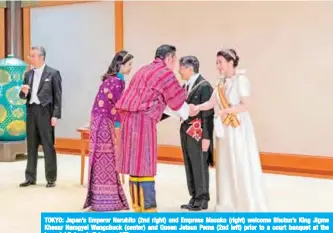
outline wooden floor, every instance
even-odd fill
[[[19,188],[18,184],[24,180],[24,173],[26,161],[18,161],[10,163],[0,163],[0,201],[2,199],[0,213],[0,233],[35,233],[40,232],[40,212],[78,212],[82,211],[82,207],[87,193],[86,185],[87,181],[87,173],[85,177],[85,187],[79,186],[80,159],[78,156],[65,155],[58,157],[58,176],[57,187],[53,189],[49,189],[45,188],[44,162],[42,158],[38,162],[38,177],[36,186],[29,188]],[[333,212],[333,207],[332,197],[333,189],[333,180],[308,178],[292,176],[265,174],[263,180],[267,197],[268,206],[268,210],[274,212]],[[189,196],[186,184],[185,168],[181,166],[158,164],[158,173],[156,177],[156,189],[159,212],[181,212],[180,205],[184,203],[188,202]],[[210,175],[210,184],[211,200],[209,204],[209,211],[213,211],[216,199],[215,195],[216,189],[215,170],[211,168]],[[128,180],[123,187],[129,201]]]

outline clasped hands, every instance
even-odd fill
[[[198,105],[189,104],[189,116],[190,116],[192,117],[197,115],[200,111],[199,107],[198,106]]]
[[[189,104],[189,114],[191,117],[195,116],[201,111],[199,105],[197,105]],[[228,114],[230,113],[230,109],[223,109],[221,110],[214,115],[217,116],[223,117]]]

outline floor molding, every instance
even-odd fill
[[[265,173],[282,174],[287,175],[311,177],[333,179],[333,157],[321,156],[306,155],[288,154],[284,153],[260,152],[262,166]],[[179,146],[163,145],[158,145],[158,159],[160,163],[175,164],[183,164],[181,148]],[[79,155],[80,151],[81,143],[80,139],[68,138],[56,138],[56,148],[58,153],[67,154]]]

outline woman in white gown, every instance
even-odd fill
[[[196,112],[203,111],[215,108],[216,117],[215,121],[215,130],[220,130],[217,134],[219,137],[216,142],[217,148],[216,178],[217,186],[217,202],[215,208],[216,212],[234,211],[237,212],[253,212],[266,211],[266,202],[263,188],[261,163],[253,126],[251,118],[248,110],[250,99],[250,83],[244,72],[235,71],[239,60],[235,50],[231,49],[222,50],[217,53],[217,69],[222,77],[219,81],[215,90],[210,100],[203,104],[195,106],[191,106]]]

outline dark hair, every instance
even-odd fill
[[[111,63],[108,68],[107,72],[103,75],[102,80],[103,81],[104,81],[109,77],[113,75],[116,75],[120,70],[121,65],[123,65],[127,63],[129,61],[134,58],[134,56],[126,51],[120,51],[116,53]]]
[[[185,57],[181,57],[179,61],[180,66],[190,67],[188,66],[192,67],[194,72],[197,73],[199,72],[199,65],[200,67],[199,60],[198,61],[197,57],[193,56],[183,56]]]
[[[222,56],[225,60],[229,62],[232,61],[233,61],[233,67],[237,68],[239,61],[239,57],[234,49],[228,49],[224,50],[221,50],[217,52],[217,56]]]
[[[174,56],[176,52],[176,47],[171,45],[164,44],[157,48],[156,52],[155,53],[155,59],[159,58],[160,59],[164,60],[166,58],[171,55],[172,56]]]

